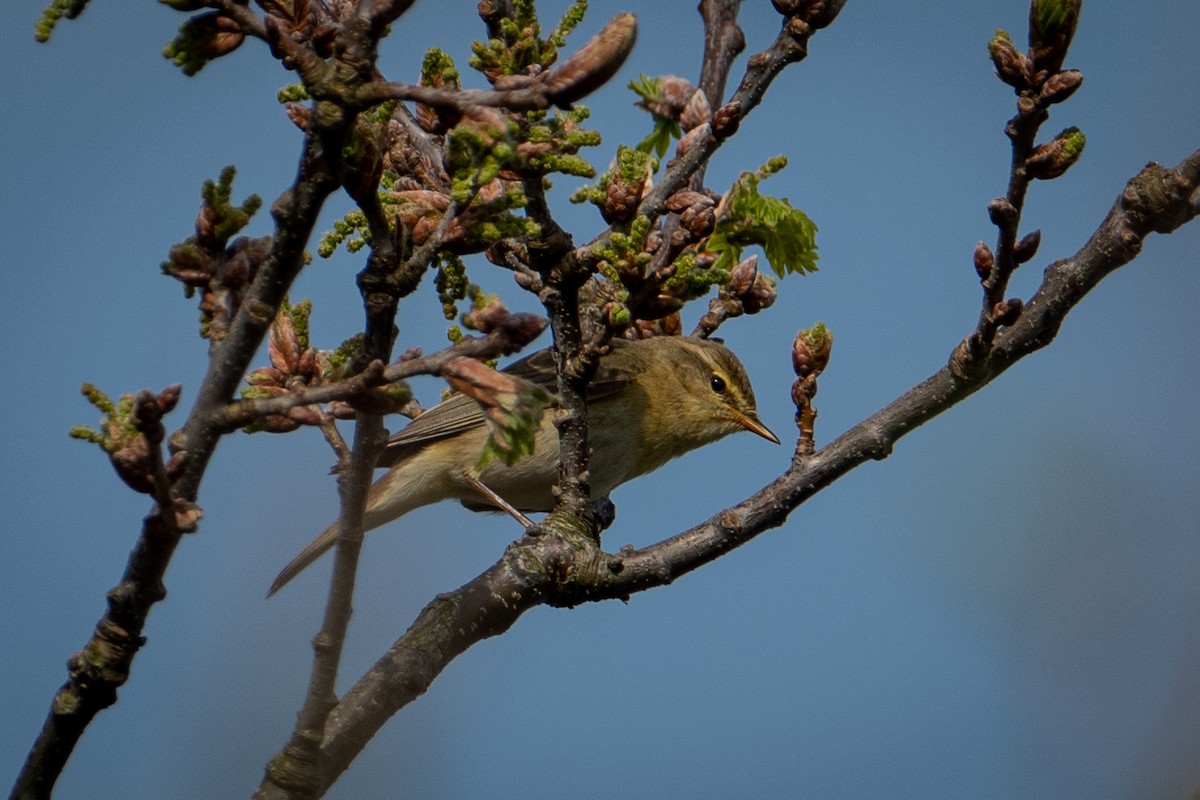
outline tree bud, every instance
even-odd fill
[[[777,291],[774,279],[767,275],[760,273],[755,276],[754,283],[749,291],[742,295],[743,308],[747,314],[754,314],[771,306],[777,298]]]
[[[1021,300],[1017,298],[1011,298],[1011,299],[998,303],[994,306],[991,316],[996,324],[1002,326],[1011,326],[1018,318],[1023,308],[1023,304]]]
[[[1065,70],[1051,75],[1042,86],[1039,93],[1042,102],[1047,105],[1061,102],[1067,99],[1079,88],[1083,80],[1081,72],[1077,70]]]
[[[1017,212],[1014,206],[1005,198],[996,198],[989,202],[988,207],[989,218],[993,224],[999,227],[1004,227],[1013,223],[1017,217]]]
[[[808,7],[804,14],[805,19],[812,28],[819,29],[827,26],[833,22],[840,12],[846,0],[808,0]]]
[[[270,433],[288,433],[298,429],[302,424],[284,415],[272,415],[266,417],[259,423],[262,431]]]
[[[181,396],[182,390],[181,384],[173,384],[160,391],[155,399],[160,414],[165,415],[175,408]]]
[[[650,190],[653,180],[652,158],[645,153],[622,145],[618,149],[618,154],[604,178],[604,200],[598,207],[605,222],[626,221],[632,219],[642,198]]]
[[[711,107],[704,93],[697,89],[694,90],[679,117],[679,122],[682,129],[687,131],[709,122],[712,116]]]
[[[501,328],[508,340],[508,345],[505,349],[505,355],[515,352],[531,342],[544,331],[548,324],[548,320],[536,314],[525,312],[509,313],[505,318]]]
[[[642,191],[645,184],[640,182],[633,184],[626,183],[618,176],[610,180],[605,188],[605,198],[604,203],[600,210],[605,221],[611,223],[615,221],[628,221],[635,215],[642,196]]]
[[[636,104],[657,116],[673,121],[679,121],[683,112],[693,96],[698,91],[692,83],[686,79],[675,75],[663,75],[654,79],[657,89],[657,99],[642,98]]]
[[[497,298],[493,298],[484,305],[474,307],[462,317],[463,324],[468,328],[486,334],[505,324],[510,313],[504,303]]]
[[[280,386],[286,382],[287,373],[273,367],[260,367],[248,373],[245,378],[246,382],[252,386]]]
[[[752,287],[758,271],[757,266],[757,255],[752,254],[737,264],[731,272],[727,287],[732,294],[740,296],[745,293]]]
[[[817,391],[817,383],[814,376],[811,375],[804,378],[797,378],[793,383],[791,391],[791,398],[794,405],[799,409],[806,408],[811,400],[815,395]]]
[[[739,127],[742,115],[742,107],[740,102],[735,100],[728,103],[719,108],[713,116],[712,126],[713,134],[718,140],[727,138],[735,134]],[[700,130],[702,127],[694,130]]]
[[[312,113],[309,107],[296,103],[287,103],[285,106],[285,112],[289,119],[302,131],[307,132]]]
[[[192,36],[191,45],[192,52],[206,61],[210,61],[233,52],[244,42],[245,35],[240,25],[233,19],[216,11],[192,17],[185,25]]]
[[[609,80],[621,67],[634,46],[637,36],[636,18],[632,13],[624,12],[615,16],[593,37],[548,75],[545,84],[548,99],[554,104],[565,106],[581,99]]]
[[[666,199],[665,206],[667,210],[676,213],[680,213],[687,208],[693,206],[711,206],[715,205],[715,201],[707,195],[701,192],[687,190],[683,190],[673,194]]]
[[[1013,253],[1015,261],[1019,264],[1024,263],[1033,258],[1037,251],[1040,244],[1040,230],[1034,230],[1016,243]]]
[[[698,142],[702,139],[710,132],[711,128],[710,124],[704,124],[692,129],[686,133],[681,138],[677,144],[675,153],[676,157],[683,157],[691,150],[696,147]]]
[[[1086,143],[1086,136],[1077,128],[1068,128],[1060,133],[1055,139],[1037,147],[1024,162],[1027,173],[1031,178],[1044,180],[1056,178],[1065,173],[1079,158]]]
[[[712,233],[715,227],[715,210],[713,206],[707,207],[692,207],[685,210],[681,215],[680,220],[683,227],[696,239],[701,239]]]
[[[793,343],[792,358],[794,371],[799,379],[818,376],[828,365],[832,344],[832,334],[822,323],[818,323],[811,328],[798,331]]]
[[[110,455],[110,461],[121,480],[130,488],[139,493],[152,494],[154,490],[154,484],[151,474],[148,446],[145,440],[139,436],[128,440],[125,444]]]
[[[990,248],[982,241],[978,242],[974,251],[973,259],[976,272],[981,281],[987,281],[994,269],[995,265],[995,260],[994,255]]]
[[[1028,77],[1030,65],[1026,56],[1015,48],[1008,33],[998,29],[988,44],[988,52],[995,66],[998,77],[1005,83],[1019,90],[1026,88],[1028,84]]]
[[[1029,24],[1030,53],[1034,64],[1035,71],[1044,71],[1051,74],[1059,71],[1065,58],[1076,28],[1082,0],[1032,0],[1030,7]]]

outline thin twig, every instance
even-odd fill
[[[527,332],[516,338],[518,324],[529,320],[532,315],[513,314],[514,325],[500,327],[482,337],[468,337],[442,350],[427,356],[421,356],[417,350],[408,351],[399,359],[386,367],[374,362],[361,372],[347,379],[310,388],[299,387],[283,396],[242,400],[228,405],[219,418],[219,424],[224,430],[233,431],[265,417],[287,414],[292,408],[341,400],[351,400],[373,389],[389,385],[401,380],[419,375],[437,375],[447,361],[460,356],[482,359],[491,359],[517,352],[529,336]]]

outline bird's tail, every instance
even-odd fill
[[[387,523],[415,508],[445,497],[445,488],[437,489],[439,476],[426,470],[423,462],[419,457],[405,461],[402,466],[395,467],[373,484],[369,492],[364,520],[364,533]],[[271,584],[266,596],[270,597],[336,544],[340,524],[336,521],[308,544],[280,572]]]
[[[339,523],[335,522],[307,545],[280,571],[273,581],[266,596],[270,597],[321,556],[335,544],[339,528]]]

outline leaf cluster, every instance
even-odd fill
[[[548,393],[536,386],[525,392],[518,392],[506,396],[503,403],[487,409],[486,414],[489,430],[489,437],[476,463],[476,468],[482,468],[496,458],[509,466],[533,454],[538,432],[545,407],[551,401]]]
[[[576,0],[566,11],[556,27],[546,39],[540,38],[541,29],[534,0],[513,0],[511,15],[498,20],[498,35],[486,42],[473,42],[470,66],[494,81],[501,76],[530,74],[548,69],[556,60],[558,51],[565,44],[566,38],[582,19],[587,5],[586,0]]]
[[[670,148],[672,141],[682,137],[682,129],[678,120],[655,113],[652,109],[666,103],[667,99],[662,92],[659,79],[642,74],[639,78],[629,83],[627,87],[645,101],[642,105],[648,109],[652,115],[654,126],[650,134],[636,145],[636,149],[654,155],[660,160],[665,157]]]
[[[62,19],[76,19],[86,7],[89,0],[53,0],[44,11],[35,26],[35,40],[44,43],[49,41],[58,22]]]
[[[790,273],[803,274],[817,270],[816,225],[804,212],[793,207],[786,198],[777,198],[758,192],[761,180],[785,167],[786,159],[778,157],[756,172],[743,172],[724,198],[714,232],[707,240],[704,248],[719,254],[715,267],[730,270],[740,259],[743,248],[750,245],[761,245],[773,271],[780,277]]]

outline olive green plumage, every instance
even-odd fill
[[[777,443],[778,439],[759,421],[749,377],[735,355],[720,343],[691,337],[658,337],[635,341],[617,340],[600,360],[588,393],[589,439],[592,449],[588,472],[593,496],[602,497],[624,482],[657,469],[671,459],[740,430],[749,430]],[[476,401],[464,395],[455,395],[426,411],[392,437],[378,465],[390,468],[369,490],[364,529],[374,529],[420,506],[452,498],[474,509],[495,510],[495,506],[464,478],[472,475],[514,507],[523,511],[550,511],[554,504],[551,488],[557,480],[558,446],[553,404],[545,410],[536,435],[534,453],[510,466],[495,458],[479,469],[476,465],[489,433],[482,410]],[[271,595],[335,544],[338,526],[335,522],[300,552],[272,582]],[[551,353],[545,349],[515,363],[503,370],[554,393],[555,377]]]

